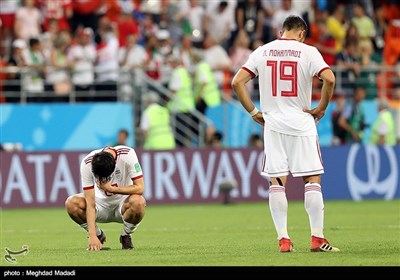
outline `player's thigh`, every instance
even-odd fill
[[[265,162],[262,168],[262,174],[268,175],[270,177],[276,177],[287,176],[289,173],[289,165],[287,159],[288,158],[284,143],[284,139],[285,135],[265,128],[264,135],[264,139],[265,143],[264,146],[265,158]]]
[[[324,173],[324,171],[318,138],[318,136],[288,136],[286,140],[287,151],[290,156],[288,158],[291,173],[294,177],[316,175]]]

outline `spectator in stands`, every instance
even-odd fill
[[[385,36],[385,45],[383,54],[384,56],[385,63],[388,65],[395,65],[400,59],[400,18],[395,20],[391,20]]]
[[[280,1],[261,0],[261,4],[263,8],[265,16],[264,19],[264,25],[263,38],[260,40],[267,42],[271,41],[275,38],[275,34],[271,33],[273,32],[272,27],[272,19],[275,12],[279,9],[281,5]]]
[[[13,41],[12,48],[12,52],[10,57],[7,63],[7,83],[4,87],[4,90],[10,92],[7,98],[7,102],[20,102],[21,84],[22,80],[21,77],[21,73],[28,65],[27,46],[26,42],[22,39],[17,39]]]
[[[238,32],[242,31],[242,30],[246,32],[249,37],[251,41],[258,39],[263,39],[264,11],[260,0],[249,0],[247,1],[239,1],[237,7],[237,12],[236,16]]]
[[[161,65],[163,62],[163,58],[158,52],[158,40],[156,36],[157,35],[149,35],[146,39],[145,45],[146,57],[144,69],[147,76],[152,79],[158,81],[162,80],[161,79]]]
[[[134,6],[132,2],[130,1],[125,1],[121,3],[121,13],[117,21],[118,36],[120,49],[121,47],[126,47],[126,41],[129,35],[134,35],[138,38],[140,35],[139,30],[139,26],[137,22],[133,17]]]
[[[346,34],[344,44],[343,48],[344,46],[345,48],[346,42],[355,41],[359,46],[360,37],[360,33],[359,35],[358,29],[354,23],[350,22],[347,26],[346,30]]]
[[[228,53],[232,63],[231,70],[236,73],[242,65],[246,62],[248,57],[252,51],[250,48],[250,44],[251,42],[250,38],[245,30],[239,30],[233,42],[233,44]]]
[[[385,145],[392,146],[396,145],[396,134],[394,117],[389,107],[388,100],[384,98],[380,98],[378,101],[378,118],[374,123],[371,130],[370,143],[377,145]]]
[[[204,7],[200,5],[198,0],[184,0],[179,2],[178,6],[179,10],[174,19],[182,23],[184,19],[190,27],[190,33],[182,34],[189,36],[193,44],[197,47],[201,47],[201,44],[204,38],[206,22],[206,16]]]
[[[94,64],[96,57],[96,49],[93,43],[93,32],[90,28],[86,27],[87,28],[81,28],[77,30],[77,44],[72,45],[68,53],[67,58],[71,65],[72,69],[72,83],[74,84],[77,101],[95,101],[93,92],[94,88],[93,86],[94,80]]]
[[[343,48],[346,35],[345,20],[345,5],[343,4],[338,4],[335,9],[333,13],[328,17],[327,22],[327,27],[330,33],[333,37],[335,40],[335,47],[336,53],[340,53],[341,52]]]
[[[340,67],[340,71],[341,76],[342,86],[345,91],[347,95],[351,95],[354,91],[355,83],[357,78],[360,74],[361,70],[361,66],[358,60],[359,49],[358,46],[358,41],[354,40],[347,40],[345,44],[343,51],[336,56],[336,65]]]
[[[42,50],[42,51],[47,63],[50,60],[51,52],[54,46],[53,45],[54,41],[61,31],[59,28],[58,21],[55,19],[50,19],[48,23],[48,30],[42,33],[39,38],[41,42]]]
[[[209,64],[213,71],[217,82],[220,88],[224,94],[226,98],[231,98],[231,90],[230,83],[232,75],[231,68],[232,63],[227,52],[217,41],[212,35],[206,35],[203,45],[204,60]]]
[[[377,98],[377,77],[381,70],[380,66],[382,65],[382,57],[378,53],[374,52],[374,48],[372,44],[362,46],[360,49],[360,55],[361,53],[360,62],[361,69],[359,77],[357,79],[357,85],[365,88],[367,92],[366,93],[366,99],[373,99]]]
[[[282,0],[280,8],[278,9],[274,12],[271,25],[272,25],[272,30],[273,38],[280,38],[281,27],[282,27],[284,21],[288,16],[293,15],[301,16],[301,15],[298,11],[294,9],[292,3],[293,5],[292,0]]]
[[[188,34],[185,34],[181,36],[180,40],[180,44],[177,44],[173,49],[173,53],[176,53],[180,55],[182,62],[183,66],[187,68],[191,74],[193,74],[196,68],[196,64],[195,59],[197,55],[201,53],[201,49],[198,48],[194,46],[192,40],[192,36]]]
[[[146,59],[146,52],[143,46],[137,44],[138,39],[138,35],[134,34],[129,34],[126,38],[126,46],[120,47],[119,52],[119,65],[124,69],[135,69],[139,67],[143,67],[145,63]]]
[[[383,54],[383,50],[385,45],[385,39],[386,33],[389,27],[389,20],[385,17],[384,10],[384,5],[378,3],[377,6],[374,11],[374,23],[376,32],[376,36],[373,39],[374,51],[381,55]]]
[[[69,101],[69,95],[72,90],[72,85],[70,72],[72,65],[67,59],[67,51],[71,43],[71,39],[69,31],[63,31],[58,34],[53,43],[54,48],[51,51],[46,71],[46,81],[45,90],[52,93],[56,95],[54,100],[62,101],[66,102]],[[48,101],[53,101],[49,99]]]
[[[228,46],[222,45],[227,50],[229,45],[231,45],[234,34],[237,30],[236,10],[237,8],[238,0],[215,0],[211,1],[204,1],[206,11],[206,15],[211,19],[215,16],[221,19],[221,26],[229,25],[230,29],[230,38],[227,42]],[[214,22],[218,26],[208,25],[209,21],[205,20],[207,25],[205,32],[206,32],[207,34],[208,30],[213,30],[215,26],[219,29],[218,22]],[[226,2],[227,4],[225,9],[224,9],[222,15],[219,11],[221,6],[225,6],[225,3],[221,2]],[[227,20],[230,22],[226,23],[226,21]]]
[[[44,85],[45,69],[45,57],[43,53],[42,46],[40,40],[36,38],[31,38],[29,41],[29,54],[28,59],[29,71],[27,74],[26,79],[23,84],[26,91],[30,93],[36,93],[43,96]],[[31,98],[27,100],[32,100]]]
[[[23,6],[19,7],[16,12],[16,17],[14,25],[14,29],[15,37],[22,39],[28,44],[30,38],[34,37],[38,38],[41,32],[41,26],[42,16],[39,9],[35,5],[35,0],[23,0]]]
[[[251,42],[249,37],[246,31],[244,30],[240,30],[237,34],[233,42],[232,46],[229,50],[229,56],[232,62],[231,69],[232,73],[236,73],[240,68],[246,62],[248,57],[251,53],[252,51],[250,48],[250,44]],[[253,93],[254,87],[254,81],[250,81],[246,85],[250,93]]]
[[[143,46],[137,44],[138,39],[138,35],[131,34],[126,37],[126,43],[125,47],[121,47],[118,54],[119,58],[120,71],[118,80],[119,88],[120,100],[127,101],[132,100],[132,97],[134,97],[134,84],[140,81],[140,77],[138,74],[138,70],[140,70],[144,67],[146,60],[147,55],[145,50]]]
[[[14,33],[15,15],[18,8],[18,2],[14,0],[2,0],[0,3],[0,57],[7,58],[9,57],[13,39],[14,37]]]
[[[166,29],[159,29],[157,32],[156,36],[158,41],[158,51],[161,56],[161,61],[160,70],[161,70],[160,74],[161,74],[160,81],[166,88],[169,82],[172,70],[170,65],[167,60],[167,57],[172,53],[174,45],[174,43],[171,38],[170,35],[169,31]]]
[[[73,15],[70,19],[70,25],[72,33],[75,34],[77,29],[80,27],[88,27],[92,29],[96,34],[98,31],[98,27],[99,19],[101,14],[100,12],[104,1],[94,0],[73,0]]]
[[[166,29],[170,32],[171,38],[175,43],[179,41],[183,34],[183,30],[181,21],[176,20],[176,15],[180,14],[179,13],[180,8],[178,7],[185,1],[168,1],[168,4],[165,9],[162,10],[160,14],[160,20],[158,24],[159,28],[162,29]]]
[[[143,95],[142,99],[145,109],[141,116],[140,127],[142,135],[143,143],[143,148],[147,150],[161,150],[174,149],[176,146],[175,140],[171,125],[171,118],[169,110],[161,104],[160,96],[155,92],[148,92]]]
[[[210,40],[209,38],[214,38],[214,44],[216,44],[227,51],[229,40],[231,36],[232,26],[232,15],[229,10],[227,1],[220,1],[217,6],[212,6],[214,7],[208,9],[206,15],[205,21],[206,26],[205,27],[205,31],[206,35],[203,42],[203,48],[204,46],[204,42]]]
[[[399,19],[393,20],[390,21],[389,26],[385,35],[385,43],[383,51],[383,65],[390,67],[394,67],[399,64],[400,58],[400,8],[399,10]],[[388,70],[390,71],[385,71],[378,74],[378,84],[377,82],[379,96],[388,98],[391,100],[395,100],[399,97],[395,95],[399,84],[394,81],[399,79],[396,71],[392,71]]]
[[[132,12],[133,10],[133,3],[132,1],[116,0],[108,0],[104,1],[104,0],[102,2],[102,7],[101,5],[100,12],[101,16],[104,16],[108,18],[112,24],[116,24],[122,13],[123,8],[125,3],[131,4],[132,2]]]
[[[117,101],[117,83],[119,75],[119,62],[118,57],[119,43],[112,25],[108,22],[102,29],[98,28],[101,33],[95,34],[96,48],[95,73],[95,79],[96,99],[99,101]]]
[[[44,19],[43,28],[46,32],[48,30],[50,21],[55,20],[58,22],[58,25],[61,30],[70,30],[69,23],[73,15],[73,4],[71,0],[58,0],[56,1],[52,0],[39,0],[41,12]]]
[[[365,98],[366,94],[366,90],[361,87],[357,87],[354,93],[353,98],[350,102],[346,104],[340,117],[338,122],[340,127],[347,131],[346,132],[345,143],[348,144],[355,143],[359,143],[363,142],[364,131],[368,126],[365,121],[365,113],[362,106],[362,103]]]
[[[336,62],[336,57],[337,53],[335,45],[336,43],[334,38],[331,34],[327,26],[326,20],[322,19],[321,19],[316,22],[316,23],[319,33],[318,39],[313,44],[320,52],[322,56],[326,62],[329,66],[334,66]]]
[[[145,13],[147,14],[144,14],[144,18],[139,22],[140,35],[141,34],[145,40],[151,36],[156,36],[157,32],[159,29],[159,27],[153,18],[153,15],[149,13]]]
[[[352,22],[356,27],[360,36],[359,46],[361,47],[368,46],[370,47],[372,45],[372,41],[374,38],[376,34],[375,26],[371,18],[367,15],[366,15],[364,6],[359,2],[356,2],[353,7],[354,18],[353,16],[352,21]]]

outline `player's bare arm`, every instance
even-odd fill
[[[305,109],[304,111],[309,113],[313,116],[316,121],[317,125],[318,124],[322,117],[325,115],[326,109],[333,95],[334,88],[335,84],[335,78],[334,74],[331,69],[326,69],[320,74],[320,78],[321,78],[323,83],[321,91],[321,98],[319,103],[317,107],[310,110]]]
[[[143,178],[139,178],[134,180],[132,185],[124,186],[112,186],[111,181],[103,182],[104,183],[97,182],[99,188],[109,193],[126,195],[130,195],[134,194],[138,195],[142,195],[144,191],[144,182]]]
[[[95,193],[93,187],[92,189],[84,190],[84,194],[86,202],[86,216],[88,227],[88,250],[100,250],[102,245],[96,234],[96,222],[95,197]]]
[[[247,111],[249,114],[256,108],[254,104],[251,99],[246,87],[246,83],[250,81],[252,79],[252,75],[246,71],[242,69],[240,69],[235,75],[232,80],[231,86],[236,93],[240,102]],[[264,120],[262,114],[262,112],[256,112],[258,113],[252,116],[253,120],[263,126],[264,124]]]

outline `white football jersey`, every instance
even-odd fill
[[[299,136],[312,135],[317,135],[317,131],[314,119],[311,114],[303,112],[303,109],[310,109],[311,105],[312,89],[313,76],[319,77],[320,73],[329,68],[319,52],[316,48],[297,41],[293,39],[285,39],[281,38],[273,41],[262,46],[253,51],[248,60],[241,68],[245,70],[255,77],[258,76],[259,82],[260,100],[260,104],[266,126],[273,130],[281,133]]]
[[[111,176],[111,184],[115,187],[132,185],[133,181],[143,177],[142,170],[136,153],[134,149],[130,147],[122,145],[112,147],[106,147],[109,148],[114,149],[117,155],[115,169]],[[91,165],[94,154],[102,151],[106,148],[98,149],[91,152],[83,159],[80,166],[81,180],[83,190],[94,188],[96,200],[98,197],[103,202],[108,202],[111,204],[119,200],[124,195],[108,193],[102,190],[97,186],[95,178],[93,174]]]

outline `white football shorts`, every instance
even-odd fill
[[[287,176],[290,172],[293,177],[316,175],[324,173],[324,169],[317,135],[309,136],[295,136],[287,134],[284,134],[264,128],[264,145],[265,159],[261,171],[261,175],[271,177]]]
[[[113,222],[123,223],[122,212],[122,207],[125,200],[128,196],[123,196],[117,200],[112,201],[112,204],[108,201],[104,201],[96,196],[96,222],[102,223],[106,223]]]

